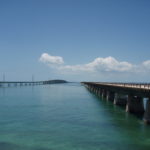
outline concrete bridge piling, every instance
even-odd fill
[[[114,92],[108,91],[107,92],[107,98],[106,96],[107,101],[111,101],[114,102],[115,94]]]
[[[150,98],[149,98],[146,103],[146,109],[144,115],[144,122],[148,124],[150,124]]]
[[[115,93],[114,102],[115,105],[126,106],[127,102],[127,98],[126,95],[122,95],[117,93]]]
[[[133,113],[137,115],[143,115],[143,119],[145,123],[150,124],[150,84],[146,84],[140,83],[141,84],[133,83],[117,83],[91,82],[82,82],[88,90],[94,93],[99,96],[100,96],[108,101],[110,101],[115,105],[124,106],[126,112]],[[147,102],[146,103],[146,107],[144,110],[144,105],[143,100],[144,98],[148,98]]]
[[[134,96],[130,94],[128,96],[126,108],[126,112],[129,112],[139,114],[143,114],[144,113],[144,109],[143,98],[144,97]]]

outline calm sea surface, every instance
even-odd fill
[[[12,87],[0,88],[0,150],[150,150],[150,127],[143,124],[143,121],[130,114],[125,113],[124,109],[114,106],[111,102],[109,103],[97,97],[91,93],[83,86],[77,83],[69,83],[65,84],[57,84],[41,86],[43,85],[36,86]]]

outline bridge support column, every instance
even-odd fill
[[[95,92],[95,87],[92,87],[92,92]]]
[[[105,89],[102,89],[102,98],[106,98],[106,96],[107,94]]]
[[[98,95],[99,88],[97,86],[96,89],[96,95]]]
[[[89,89],[89,85],[84,84],[84,86],[88,89]],[[38,82],[38,84],[39,84],[39,83]]]
[[[90,88],[91,93],[92,92],[94,92],[94,87],[92,85]]]
[[[99,88],[95,87],[95,92],[96,96],[98,93],[98,89]]]
[[[130,95],[128,95],[127,103],[126,108],[126,112],[134,113],[139,114],[143,114],[144,112],[143,98],[141,97]]]
[[[101,96],[102,94],[102,89],[100,87],[98,91],[98,96]]]
[[[115,93],[110,91],[107,91],[107,96],[106,97],[107,101],[114,101]]]
[[[96,93],[95,92],[95,88],[94,86],[92,92]]]
[[[114,102],[115,105],[126,106],[127,100],[127,99],[124,95],[120,95],[117,93],[115,93]]]
[[[95,92],[95,87],[91,88],[93,89],[92,92]]]
[[[88,88],[91,92],[91,87],[92,86],[88,85]]]
[[[146,103],[146,108],[144,116],[144,121],[146,124],[150,124],[150,98],[149,98]]]
[[[91,92],[94,92],[94,87],[92,85],[91,90]]]

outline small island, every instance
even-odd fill
[[[68,83],[68,81],[57,79],[55,80],[53,80],[43,81],[43,84],[53,84],[64,83]]]

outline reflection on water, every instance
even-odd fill
[[[69,150],[115,150],[150,150],[150,127],[143,124],[143,121],[130,114],[126,113],[122,108],[115,106],[110,102],[102,100],[91,93],[78,83],[69,83],[65,84],[61,84],[40,86],[35,86],[0,88],[0,149],[5,150]]]

